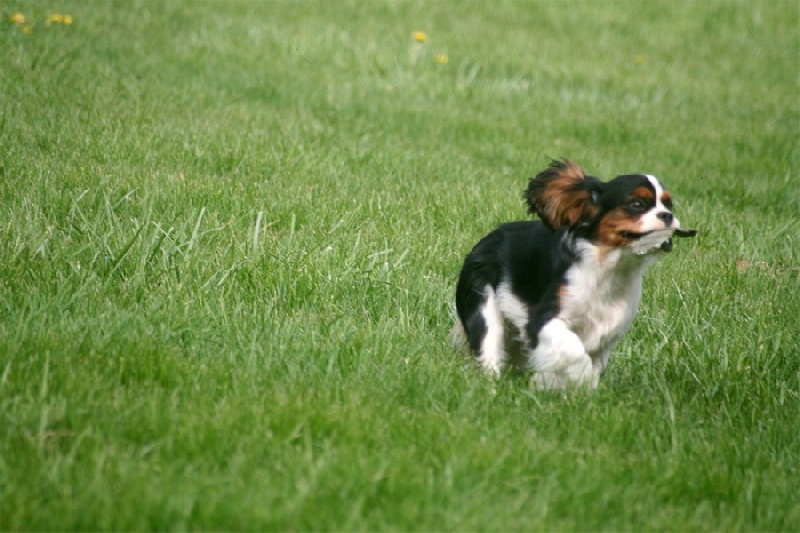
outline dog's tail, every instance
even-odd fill
[[[468,343],[467,336],[461,321],[456,316],[455,323],[448,335],[449,343],[457,350],[464,351],[468,351]]]

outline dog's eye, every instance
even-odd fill
[[[662,202],[665,207],[670,210],[674,209],[673,208],[673,203],[671,199],[667,199]]]
[[[643,200],[638,198],[635,198],[629,202],[629,207],[634,210],[639,211],[644,210],[645,208],[645,204]]]

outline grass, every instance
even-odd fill
[[[797,2],[671,2],[93,2],[0,0],[0,516],[2,530],[798,530],[800,380],[799,147]],[[701,233],[650,270],[639,318],[617,349],[599,390],[562,395],[536,392],[520,375],[493,381],[471,368],[447,345],[455,279],[464,253],[497,222],[525,218],[520,196],[528,177],[562,154],[604,179],[636,170],[658,174],[674,191],[678,218]],[[70,25],[43,22],[53,11],[73,16]],[[14,12],[24,12],[30,32],[8,19]],[[426,42],[415,44],[414,31],[426,31]]]

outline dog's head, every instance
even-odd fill
[[[672,196],[655,176],[640,174],[621,175],[606,183],[586,174],[578,165],[569,160],[553,161],[549,167],[530,180],[525,196],[530,212],[537,214],[546,226],[555,231],[565,227],[599,245],[617,248],[630,248],[634,253],[643,254],[660,250],[669,252],[672,248],[671,236],[693,236],[696,232],[692,230],[681,230],[679,221],[672,213]]]

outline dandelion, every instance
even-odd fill
[[[445,54],[436,54],[435,58],[434,58],[436,63],[444,65],[449,63],[449,59],[447,55]]]
[[[642,54],[638,54],[634,56],[634,62],[637,64],[641,64],[639,65],[646,63],[647,59],[647,56]]]
[[[412,34],[414,41],[410,54],[410,61],[412,65],[416,65],[424,44],[427,39],[427,35],[421,31],[417,31]]]
[[[27,24],[20,24],[19,27],[20,31],[21,31],[26,34],[31,34],[33,30],[32,31],[32,27]]]
[[[9,21],[12,23],[20,25],[25,24],[26,19],[23,13],[14,13],[13,14],[9,16]]]
[[[55,13],[56,14],[51,14],[47,16],[46,21],[47,25],[55,24],[59,24],[70,25],[73,21],[72,16]]]

